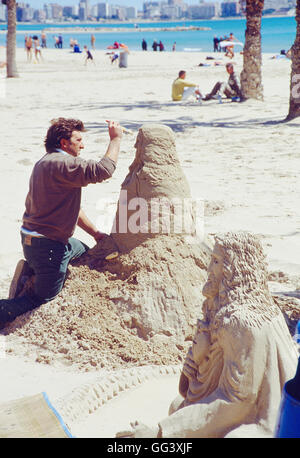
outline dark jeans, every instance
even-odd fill
[[[55,298],[62,288],[64,283],[68,265],[71,260],[78,258],[87,251],[89,247],[75,238],[70,238],[68,244],[64,245],[63,243],[43,237],[30,237],[30,245],[26,240],[26,236],[22,233],[21,235],[24,255],[30,267],[34,272],[34,293],[30,295],[25,295],[17,298],[5,300],[0,300],[0,321],[5,322],[13,321],[17,316],[35,308]]]
[[[208,100],[209,100],[220,91],[223,85],[224,87],[224,93],[228,99],[234,96],[235,94],[235,92],[231,90],[230,86],[226,83],[221,82],[217,82],[210,93],[206,95],[205,99]]]

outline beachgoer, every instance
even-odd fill
[[[47,33],[43,32],[41,34],[41,44],[42,48],[47,48],[46,34]]]
[[[239,101],[243,101],[244,99],[241,88],[239,79],[234,70],[234,65],[231,63],[226,63],[226,70],[229,76],[227,83],[223,82],[217,82],[210,93],[209,93],[201,100],[207,101],[215,98],[220,100],[223,94],[228,98],[239,98]]]
[[[56,49],[57,48],[59,47],[59,38],[56,36],[53,37],[54,41],[54,45]]]
[[[94,51],[95,49],[95,36],[93,33],[91,36],[91,46]]]
[[[226,51],[225,56],[231,58],[231,60],[234,56],[234,45],[231,45],[226,47]],[[230,33],[228,40],[229,41],[237,41],[233,34],[234,33]]]
[[[176,52],[176,42],[174,42],[172,48],[173,53],[175,50]]]
[[[175,101],[179,101],[188,99],[190,96],[194,96],[199,101],[201,101],[202,95],[197,84],[185,81],[186,75],[186,71],[182,70],[181,70],[178,75],[178,76],[174,81],[172,85],[172,100]]]
[[[43,60],[42,56],[40,43],[38,38],[36,36],[34,40],[33,39],[34,46],[34,50],[36,62],[39,62],[39,57]]]
[[[162,51],[164,51],[164,46],[162,42],[160,41],[158,45],[159,46],[159,50]]]
[[[81,53],[82,51],[81,52],[80,47],[77,41],[78,40],[74,40],[73,52],[76,53]]]
[[[86,54],[85,61],[84,65],[87,65],[87,61],[90,60],[95,66],[95,63],[92,55],[90,51],[86,45],[84,46],[84,50]]]
[[[290,48],[287,52],[285,50],[281,50],[280,53],[280,54],[275,55],[270,58],[272,59],[280,59],[284,58],[291,59],[291,52],[292,52]]]
[[[53,299],[62,289],[67,271],[67,267],[70,261],[83,255],[89,249],[86,245],[72,236],[77,225],[92,237],[97,243],[105,236],[87,217],[81,207],[81,188],[91,183],[99,183],[111,177],[114,172],[118,158],[122,133],[122,129],[118,123],[113,121],[108,121],[109,144],[104,156],[100,161],[80,159],[80,151],[84,148],[82,134],[85,130],[82,121],[72,119],[58,118],[52,122],[45,139],[46,154],[35,164],[30,180],[21,230],[21,237],[24,254],[26,261],[19,261],[12,283],[14,294],[10,295],[10,299],[0,300],[0,328],[20,315],[37,307]],[[33,291],[23,293],[18,289],[22,282],[22,274],[34,273]]]
[[[30,62],[31,62],[32,58],[32,44],[33,46],[32,38],[30,35],[29,37],[25,37],[25,47],[27,55],[27,61]]]
[[[114,52],[109,54],[111,54],[110,60],[111,58],[111,64],[112,64],[117,61],[117,60],[119,57],[119,52]]]
[[[213,41],[213,48],[214,52],[218,52],[219,50],[219,40],[217,36],[214,36]]]
[[[143,51],[147,51],[147,43],[144,38],[142,41],[142,49]]]
[[[63,40],[62,35],[59,35],[58,40],[58,45],[57,47],[61,49],[63,48]]]
[[[154,40],[152,45],[153,51],[157,51],[158,44],[156,40]]]

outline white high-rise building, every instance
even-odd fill
[[[97,17],[103,18],[107,18],[110,17],[110,8],[108,3],[107,2],[105,3],[98,3],[97,6],[98,8]]]
[[[88,19],[87,18],[86,3],[84,2],[80,2],[79,5],[79,14],[78,12],[79,19],[80,21],[84,21]]]
[[[6,19],[6,14],[7,8],[5,4],[4,6],[1,2],[0,4],[0,21],[4,21],[5,23]]]
[[[217,15],[217,11],[216,4],[213,2],[209,2],[205,3],[203,2],[198,5],[190,5],[188,8],[188,13],[191,18],[207,19],[211,19]]]
[[[50,19],[48,20],[52,19],[52,9],[50,4],[44,4],[44,7],[43,8],[46,14],[46,19]]]
[[[137,17],[137,8],[135,7],[126,7],[125,10],[126,19],[136,19]]]

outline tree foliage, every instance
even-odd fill
[[[264,0],[240,0],[240,4],[243,12],[247,15],[261,15],[264,5]]]

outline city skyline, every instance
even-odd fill
[[[32,8],[37,9],[43,8],[44,3],[56,3],[63,6],[71,6],[78,5],[80,0],[62,0],[54,1],[56,0],[51,1],[45,0],[31,0],[27,1],[25,0],[24,3],[28,3]],[[106,3],[113,4],[117,4],[121,6],[131,6],[135,7],[139,10],[142,10],[142,7],[145,0],[111,0]],[[189,5],[199,4],[199,0],[184,0],[184,4],[185,3]],[[99,0],[90,0],[90,4],[93,5],[102,2]],[[224,0],[213,0],[217,3],[220,3]],[[101,3],[105,3],[105,0],[104,1]]]

